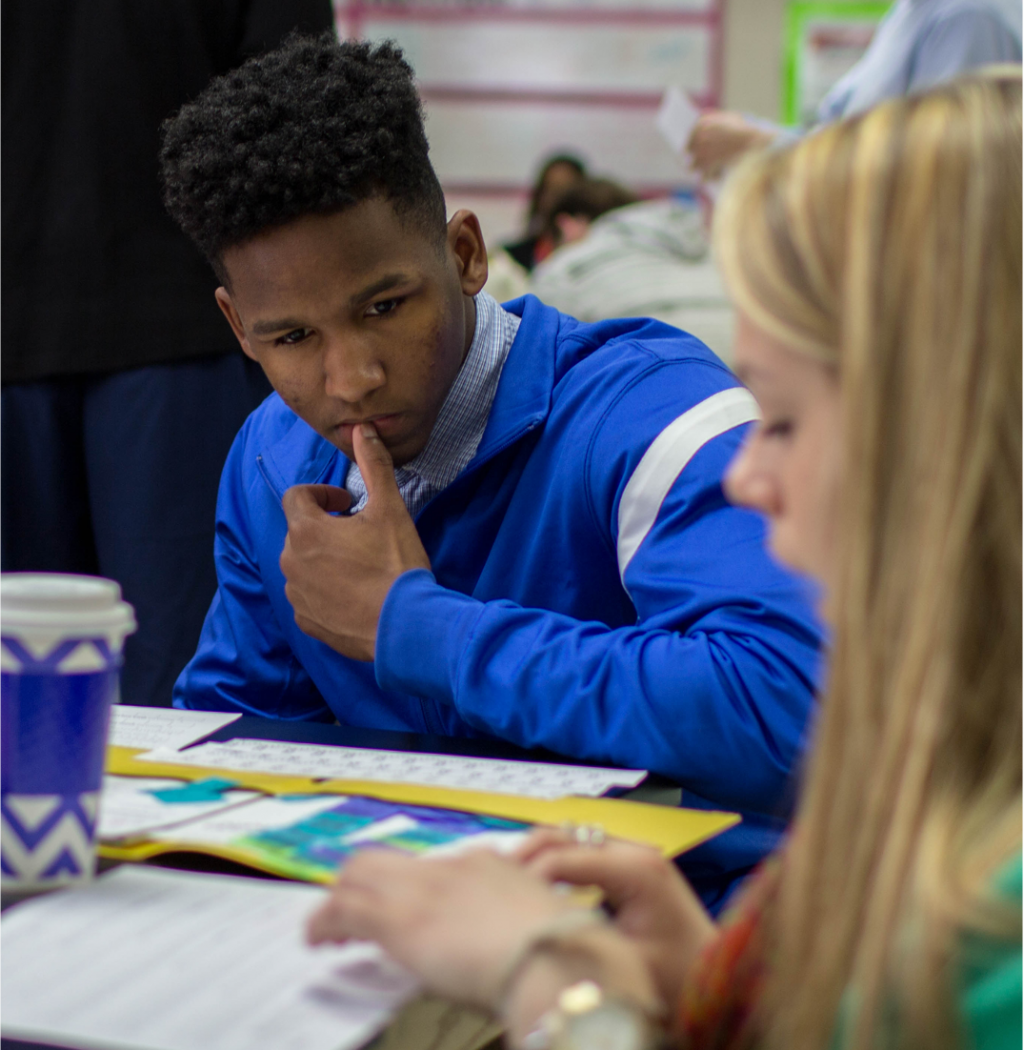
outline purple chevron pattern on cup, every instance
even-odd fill
[[[51,574],[3,574],[0,578],[0,806],[0,879],[5,889],[34,890],[92,877],[95,865],[96,826],[110,708],[116,700],[124,637],[135,628],[133,610],[122,601],[117,583],[99,578]]]
[[[4,635],[0,639],[0,665],[3,669],[25,674],[35,674],[70,673],[91,670],[116,670],[120,664],[120,654],[112,652],[106,638],[80,638],[61,641],[50,650],[41,655],[33,653],[16,637]]]
[[[66,796],[6,793],[0,801],[0,868],[5,879],[29,886],[56,885],[92,876],[95,862],[95,839],[99,799],[99,791]]]

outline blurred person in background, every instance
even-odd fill
[[[516,241],[504,244],[489,252],[487,292],[500,302],[509,301],[527,293],[530,273],[538,260],[537,249],[550,216],[551,207],[565,190],[586,178],[586,170],[583,161],[571,154],[559,153],[543,162],[531,192],[523,237]],[[550,253],[551,248],[549,243],[544,254]]]
[[[218,478],[231,442],[247,415],[271,391],[259,368],[241,354],[214,300],[218,282],[208,264],[163,210],[158,179],[159,129],[162,121],[202,90],[211,78],[278,44],[290,30],[320,31],[334,24],[329,0],[163,0],[153,5],[127,0],[7,0],[2,12],[3,146],[2,569],[100,574],[117,580],[138,614],[139,630],[127,643],[121,698],[133,704],[170,704],[173,682],[193,652],[216,584],[211,552]]]
[[[547,259],[556,249],[583,239],[588,235],[591,225],[595,220],[609,212],[638,202],[639,198],[633,192],[611,179],[586,177],[560,192],[548,208],[548,218],[541,229],[535,256],[538,264]]]
[[[542,207],[543,212],[534,212],[530,222],[536,229],[536,235],[529,239],[531,266],[528,270],[513,257],[508,246],[502,246],[488,255],[488,292],[500,301],[507,301],[532,292],[532,278],[535,267],[547,260],[553,251],[564,244],[574,242],[585,236],[591,222],[608,211],[636,201],[636,196],[630,191],[609,179],[582,176],[556,192],[543,195],[543,201],[538,205],[539,182],[534,192],[534,207]]]
[[[587,172],[583,161],[571,154],[561,153],[547,158],[543,163],[534,184],[527,213],[526,229],[522,240],[503,246],[504,250],[528,273],[539,260],[537,253],[538,242],[549,221],[552,207],[565,191],[586,178]]]
[[[643,201],[611,181],[588,179],[565,191],[556,203],[545,234],[556,247],[531,273],[526,290],[563,312],[587,322],[620,317],[652,317],[697,336],[728,362],[735,318],[716,268],[709,258],[705,218],[696,197],[689,195]]]
[[[860,113],[883,100],[926,90],[967,71],[992,64],[1021,62],[1020,4],[1016,2],[1017,18],[1011,16],[1007,0],[897,0],[880,23],[868,49],[855,66],[833,86],[820,105],[817,116],[818,125]],[[730,111],[711,111],[702,116],[693,131],[687,147],[694,168],[709,180],[719,177],[724,169],[748,151],[792,136],[780,127]]]

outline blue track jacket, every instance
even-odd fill
[[[720,481],[756,411],[752,398],[717,357],[694,337],[647,319],[582,324],[528,297],[506,305],[523,319],[503,370],[485,433],[473,461],[415,520],[434,571],[410,570],[394,583],[381,613],[374,664],[352,661],[297,629],[278,563],[287,531],[280,498],[290,485],[319,482],[343,486],[349,461],[273,395],[249,418],[229,452],[220,487],[214,548],[219,584],[195,655],[175,685],[174,706],[388,729],[457,736],[489,735],[598,762],[658,771],[684,786],[684,803],[741,810],[745,824],[682,858],[707,900],[775,845],[790,798],[790,772],[798,756],[816,685],[821,638],[807,587],[768,558],[762,518],[726,503]]]

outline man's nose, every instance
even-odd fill
[[[323,366],[326,392],[328,396],[356,405],[385,384],[386,376],[383,365],[374,351],[356,338],[335,337],[324,347]]]

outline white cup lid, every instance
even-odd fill
[[[2,573],[0,577],[0,627],[6,632],[16,633],[20,630],[42,630],[88,636],[90,632],[121,635],[132,633],[137,626],[132,606],[122,600],[120,586],[113,580],[92,576],[50,573]]]

